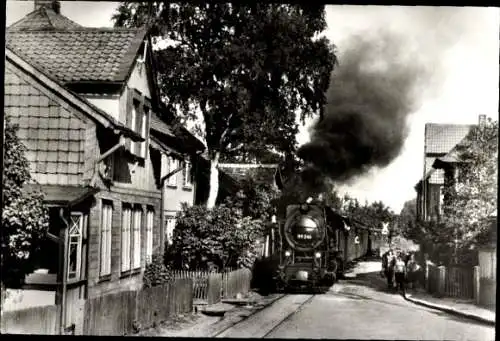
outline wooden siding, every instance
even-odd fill
[[[148,195],[145,191],[142,195],[137,192],[127,190],[126,188],[112,188],[111,191],[102,191],[98,194],[90,210],[89,225],[89,267],[88,271],[89,287],[89,297],[93,297],[104,294],[126,290],[135,290],[142,285],[142,273],[146,264],[145,260],[146,256],[146,224],[147,222],[145,214],[148,206],[153,208],[155,212],[153,222],[153,250],[159,249],[160,233],[160,199],[155,192]],[[141,270],[138,274],[133,272],[124,276],[121,273],[121,241],[122,207],[124,203],[141,205],[144,213],[142,221],[141,232]],[[112,201],[113,205],[112,221],[111,272],[111,276],[104,278],[99,278],[100,250],[101,203],[103,199]]]
[[[4,109],[6,114],[10,117],[13,124],[19,125],[18,136],[27,149],[26,156],[29,162],[32,176],[41,184],[76,185],[80,184],[85,168],[84,164],[85,156],[84,152],[87,126],[88,120],[49,90],[45,88],[32,78],[11,65],[7,61],[5,71],[5,102]]]

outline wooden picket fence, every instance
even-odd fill
[[[192,288],[192,279],[185,278],[175,280],[164,285],[151,288],[145,288],[135,291],[124,291],[83,300],[83,312],[71,322],[75,323],[74,334],[79,335],[108,335],[121,336],[134,333],[137,328],[147,328],[166,320],[170,315],[190,313],[193,309]],[[59,334],[59,318],[60,305],[36,307],[13,311],[2,312],[1,319],[1,332],[15,334],[46,334],[55,335]]]
[[[449,267],[446,269],[445,284],[445,295],[449,297],[469,299],[473,299],[474,297],[473,283],[474,279],[474,273],[473,268],[453,267]]]
[[[177,279],[189,278],[193,280],[193,300],[197,303],[202,303],[213,304],[218,302],[224,298],[233,298],[239,293],[246,293],[250,290],[251,278],[251,270],[247,269],[235,269],[228,268],[223,271],[217,272],[213,271],[211,272],[207,271],[193,270],[189,271],[185,270],[175,270],[173,273],[173,277]]]

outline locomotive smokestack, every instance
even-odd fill
[[[416,109],[418,103],[416,94],[420,87],[422,78],[428,77],[427,68],[415,58],[405,52],[409,50],[403,40],[385,32],[377,32],[376,39],[371,39],[366,36],[354,37],[341,56],[339,65],[332,76],[323,119],[319,121],[312,127],[310,142],[302,146],[298,151],[298,156],[312,165],[304,169],[304,176],[308,178],[308,182],[317,183],[322,181],[322,177],[326,176],[337,182],[345,182],[368,171],[371,167],[383,167],[388,165],[400,152],[408,132],[406,122],[408,115]]]

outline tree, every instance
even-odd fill
[[[242,215],[242,210],[234,207],[228,207],[223,204],[210,209],[203,206],[183,206],[183,210],[178,215],[173,237],[173,242],[168,252],[167,260],[176,268],[207,269],[213,264],[220,268],[227,267],[251,267],[257,255],[256,241],[264,235],[265,225],[261,220]]]
[[[498,142],[498,121],[487,119],[485,124],[473,127],[466,137],[456,148],[458,176],[446,176],[447,182],[444,195],[444,215],[441,219],[447,228],[448,242],[457,250],[466,250],[474,247],[478,242],[487,240],[490,233],[491,225],[489,221],[493,215],[496,215],[497,205]],[[449,168],[444,172],[452,172],[454,168]],[[453,241],[449,236],[454,236]]]
[[[325,95],[336,60],[334,48],[327,38],[318,35],[326,29],[324,5],[293,5],[273,3],[240,4],[232,3],[182,3],[178,4],[162,1],[149,3],[122,3],[113,17],[116,26],[137,27],[148,24],[155,42],[163,40],[168,46],[155,52],[161,94],[171,117],[180,117],[184,121],[196,122],[199,112],[202,119],[195,124],[195,130],[205,139],[210,163],[210,188],[206,207],[213,208],[218,192],[218,165],[221,160],[231,160],[238,156],[240,161],[251,162],[257,159],[260,150],[272,150],[287,152],[296,150],[297,113],[302,120],[317,114],[322,115],[322,109],[326,101]]]
[[[23,185],[32,181],[27,160],[24,155],[26,149],[16,135],[17,127],[11,124],[7,117],[5,123],[3,193],[1,248],[1,260],[2,284],[8,286],[19,286],[26,275],[34,270],[34,265],[33,261],[48,228],[48,212],[43,203],[43,194],[37,191],[27,192]]]
[[[418,243],[422,236],[422,232],[417,224],[416,199],[413,199],[405,202],[403,207],[399,215],[398,224],[401,230],[401,234],[406,238]]]
[[[224,204],[228,207],[238,209],[240,209],[243,217],[249,217],[253,219],[258,219],[263,222],[269,222],[272,216],[276,211],[276,206],[279,194],[277,189],[273,185],[266,183],[258,183],[252,176],[248,176],[241,180],[240,181],[240,186],[241,188],[235,196],[226,198]]]

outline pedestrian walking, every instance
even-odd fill
[[[408,284],[408,288],[413,288],[416,284],[418,279],[420,268],[419,264],[417,262],[414,254],[410,254],[408,262],[406,267],[407,271]]]
[[[394,274],[396,285],[399,290],[401,290],[402,294],[405,295],[405,291],[406,269],[406,265],[404,261],[403,257],[401,253],[398,253],[398,254],[395,260],[394,269]]]
[[[390,249],[383,255],[382,260],[382,274],[386,277],[388,288],[391,289],[394,287],[394,271],[395,257],[394,253],[392,249]]]

